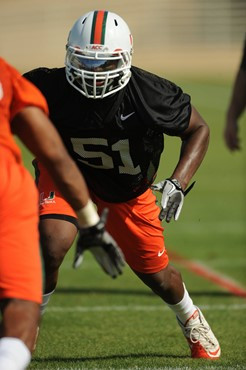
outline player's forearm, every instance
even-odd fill
[[[182,145],[180,159],[171,177],[175,178],[179,181],[181,185],[183,190],[185,190],[193,176],[196,172],[202,162],[207,150],[209,142],[209,129],[207,125],[202,124],[202,125],[196,128],[196,129],[189,137],[182,141]]]
[[[50,160],[45,160],[44,163],[47,169],[52,171],[52,176],[62,194],[76,212],[79,224],[82,227],[89,227],[95,225],[99,221],[99,217],[93,204],[89,196],[88,189],[83,177],[79,171],[76,165],[73,160],[71,160],[69,156],[64,155],[61,160],[58,160],[52,163]]]
[[[38,159],[42,162],[49,172],[64,197],[76,211],[85,206],[88,201],[89,197],[87,186],[82,176],[73,160],[69,157],[67,153],[62,153],[55,156],[50,157],[46,156],[39,156]]]
[[[246,106],[246,71],[240,69],[237,75],[233,89],[231,100],[227,111],[227,121],[230,122],[236,122],[244,110]]]
[[[12,122],[12,128],[14,132],[34,155],[42,162],[49,172],[54,181],[65,198],[73,208],[76,211],[86,206],[89,199],[88,189],[82,176],[74,162],[68,154],[57,131],[44,113],[40,109],[33,107],[26,108],[16,116]]]

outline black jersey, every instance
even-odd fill
[[[182,92],[180,88],[171,82],[136,67],[131,67],[132,75],[127,86],[114,95],[101,99],[91,99],[85,97],[67,82],[64,68],[49,69],[41,68],[28,72],[24,76],[34,83],[42,92],[47,100],[50,112],[50,117],[60,134],[66,147],[85,177],[88,187],[100,198],[109,202],[122,202],[132,199],[146,191],[155,178],[161,154],[164,148],[164,134],[173,135],[179,135],[188,127],[191,113],[190,97]]]

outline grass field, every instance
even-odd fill
[[[188,347],[172,312],[137,279],[128,267],[120,278],[112,280],[103,273],[88,252],[82,267],[75,271],[71,268],[73,249],[67,256],[61,268],[58,288],[51,300],[43,320],[38,345],[29,369],[205,369],[246,369],[246,299],[238,296],[201,276],[197,275],[174,260],[173,264],[181,270],[185,282],[195,304],[200,306],[221,343],[222,356],[219,361],[210,362],[190,359]],[[231,154],[226,148],[222,138],[225,112],[231,89],[231,82],[192,80],[175,81],[192,95],[192,101],[209,124],[211,129],[211,140],[207,156],[195,177],[196,185],[185,201],[184,207],[179,221],[166,226],[165,232],[167,249],[171,252],[175,252],[189,260],[199,262],[216,273],[231,279],[246,289],[246,274],[245,177],[246,129],[246,115],[240,122],[243,151]],[[179,144],[178,140],[168,138],[158,177],[162,179],[169,176],[177,160]],[[25,150],[25,163],[29,162],[30,158]]]

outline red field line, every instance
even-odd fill
[[[234,295],[246,298],[246,290],[237,283],[226,277],[218,273],[213,271],[205,266],[197,262],[194,262],[187,259],[174,252],[169,251],[169,255],[171,260],[174,262],[176,262],[186,268],[190,271],[202,277],[207,280],[212,281],[212,282],[228,291]]]

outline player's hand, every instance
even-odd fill
[[[225,126],[224,135],[225,142],[228,148],[232,151],[240,150],[240,144],[239,133],[238,124],[236,120],[228,119]]]
[[[184,193],[179,182],[175,179],[167,179],[151,186],[151,189],[155,191],[159,191],[162,193],[161,202],[161,210],[159,216],[160,220],[166,219],[166,222],[170,223],[172,216],[176,222],[179,217],[183,205],[184,197]]]
[[[101,217],[98,223],[92,227],[84,228],[79,229],[79,235],[76,247],[76,251],[74,260],[73,267],[76,268],[82,263],[83,259],[83,255],[85,250],[89,250],[93,255],[105,273],[109,274],[113,278],[115,278],[122,273],[125,262],[123,254],[121,250],[115,241],[111,236],[105,229],[106,222],[108,213],[108,209],[104,209],[102,213]]]

